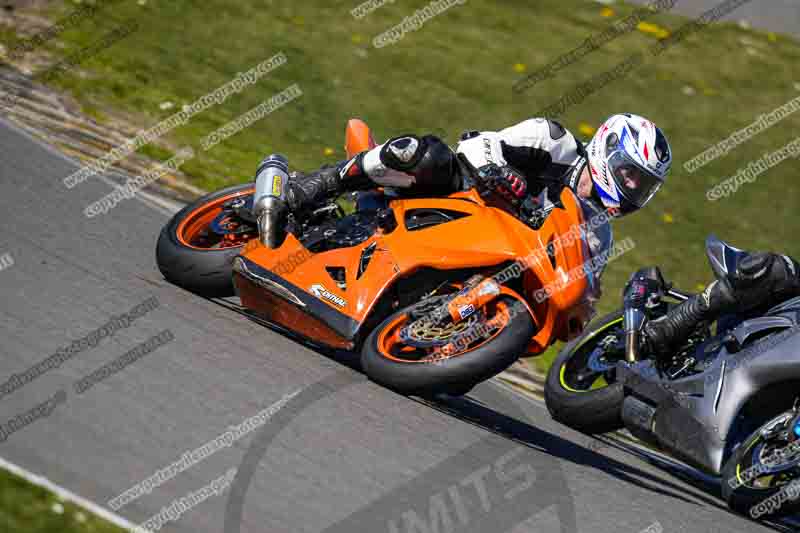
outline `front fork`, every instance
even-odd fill
[[[455,323],[463,321],[488,304],[502,294],[512,297],[530,314],[535,323],[539,323],[527,302],[515,291],[498,283],[493,279],[477,275],[467,280],[463,288],[450,299],[440,310],[440,314]]]

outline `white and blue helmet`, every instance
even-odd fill
[[[596,194],[609,212],[619,216],[638,210],[649,202],[663,184],[671,166],[672,160],[672,153],[668,142],[662,131],[652,122],[640,116],[629,114],[618,114],[609,118],[600,128],[587,146],[587,161]]]

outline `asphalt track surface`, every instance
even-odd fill
[[[436,406],[401,396],[366,381],[347,357],[323,355],[248,319],[224,302],[207,301],[164,282],[155,265],[153,250],[158,233],[170,212],[138,197],[95,219],[85,218],[83,208],[111,191],[110,182],[95,177],[68,191],[61,181],[78,166],[0,120],[0,255],[10,252],[14,264],[0,271],[0,384],[153,296],[160,306],[25,385],[0,398],[0,424],[65,391],[66,399],[45,416],[11,434],[0,446],[0,456],[105,507],[113,497],[280,399],[292,396],[262,427],[186,470],[119,510],[120,515],[137,524],[232,469],[238,469],[230,489],[201,503],[161,530],[175,532],[469,532],[752,532],[777,530],[729,513],[713,485],[688,481],[612,444],[605,444],[554,423],[540,403],[515,395],[494,382],[483,385],[464,399],[449,399]],[[166,329],[175,338],[78,395],[73,383]]]
[[[721,19],[723,21],[732,21],[737,22],[743,20],[749,23],[754,28],[788,34],[796,37],[800,36],[800,0],[752,0],[742,5],[732,12]],[[708,10],[720,4],[723,0],[678,0],[672,11],[690,17],[696,17]],[[651,3],[651,0],[631,0],[635,3],[644,4]]]

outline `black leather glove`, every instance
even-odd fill
[[[501,166],[494,164],[490,164],[478,168],[478,176],[488,188],[500,194],[515,206],[520,205],[527,195],[528,191],[527,182],[523,176],[519,172],[508,166]]]

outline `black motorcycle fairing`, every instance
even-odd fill
[[[707,238],[705,242],[706,253],[712,270],[719,281],[731,281],[737,270],[740,261],[748,255],[748,253],[730,245],[711,234]]]
[[[655,361],[647,360],[635,364],[617,363],[617,379],[624,383],[627,395],[651,407],[647,435],[643,435],[642,416],[623,421],[640,437],[656,443],[677,457],[714,475],[719,475],[723,465],[735,444],[742,412],[763,390],[791,381],[800,383],[800,297],[777,306],[770,314],[741,321],[733,329],[723,330],[697,347],[697,353],[704,350],[711,364],[704,364],[705,369],[674,379],[659,371]],[[770,400],[792,402],[791,397]],[[630,409],[628,413],[643,411]]]

